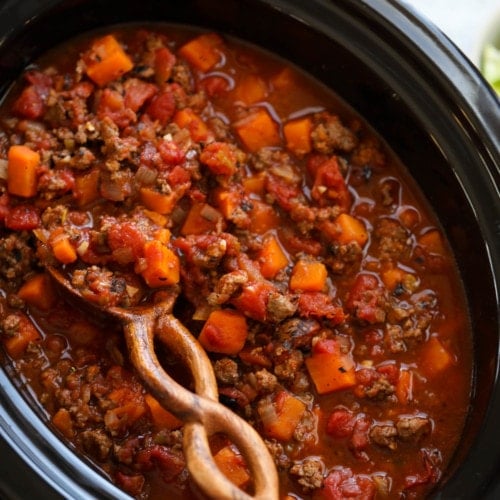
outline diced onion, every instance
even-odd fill
[[[201,305],[199,305],[194,312],[192,316],[192,319],[198,321],[205,321],[209,316],[212,309],[211,307],[205,304]]]
[[[123,188],[123,183],[117,182],[110,180],[104,180],[101,185],[101,188],[104,199],[105,198],[112,201],[123,201],[124,197]]]
[[[49,235],[49,233],[47,230],[43,229],[35,229],[34,228],[33,233],[38,240],[43,243],[47,243]]]
[[[129,297],[134,297],[139,291],[139,289],[138,288],[131,285],[126,285],[126,290]]]
[[[138,169],[135,175],[135,178],[138,184],[145,185],[150,185],[154,183],[157,177],[157,172],[150,168],[142,165]]]
[[[277,421],[278,417],[274,406],[270,400],[263,400],[259,407],[259,414],[261,419],[264,426],[268,426],[273,424]]]
[[[78,254],[79,255],[81,256],[85,254],[89,247],[89,243],[87,240],[83,240],[78,246],[76,250]]]
[[[287,165],[273,165],[268,169],[272,174],[282,178],[284,180],[292,184],[300,182],[301,178],[298,173],[293,170],[291,166]]]
[[[219,212],[214,208],[207,204],[205,204],[202,209],[200,215],[207,220],[211,222],[216,222],[220,217],[220,212]]]

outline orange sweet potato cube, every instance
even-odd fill
[[[183,422],[172,414],[172,413],[163,408],[156,398],[155,398],[150,394],[146,394],[144,398],[147,405],[151,413],[152,419],[156,427],[168,429],[173,430],[180,428],[183,424]]]
[[[327,270],[324,264],[318,261],[300,260],[296,262],[291,274],[289,286],[292,291],[315,292],[323,291],[326,285],[326,281],[328,274]]]
[[[259,253],[258,258],[262,275],[266,278],[271,279],[275,277],[278,272],[286,267],[289,262],[288,258],[277,239],[274,235],[272,235],[265,239],[261,250]]]
[[[278,146],[281,141],[278,125],[273,119],[267,110],[262,107],[257,110],[235,124],[236,133],[243,144],[250,152],[255,152],[264,147]]]
[[[267,87],[265,81],[260,76],[253,74],[248,74],[239,82],[233,92],[234,101],[240,101],[247,105],[250,105],[263,100],[267,97]]]
[[[155,240],[145,242],[143,251],[144,253],[145,267],[141,273],[147,285],[154,288],[175,284],[179,282],[180,276],[180,262],[178,256],[169,248],[160,241]]]
[[[347,244],[356,241],[361,247],[364,246],[368,239],[368,233],[363,223],[358,219],[346,213],[342,213],[336,218],[335,222],[339,232],[335,235],[334,239],[341,244]]]
[[[103,86],[119,77],[133,68],[133,63],[131,59],[125,52],[116,38],[112,35],[107,35],[95,41],[85,59],[87,65],[86,70],[87,76],[100,86]]]
[[[422,356],[420,366],[424,374],[431,377],[439,375],[453,364],[454,360],[453,356],[450,352],[437,337],[433,336],[432,335],[423,347],[422,352]]]
[[[221,353],[229,355],[235,355],[239,353],[243,347],[247,338],[248,330],[246,319],[244,315],[239,312],[229,309],[218,309],[211,313],[204,325],[198,339],[201,344],[207,351]]]
[[[250,475],[243,458],[240,454],[235,452],[231,446],[225,446],[214,455],[214,461],[227,478],[233,482],[237,486],[241,488],[248,484],[250,479]]]
[[[33,276],[26,281],[21,287],[18,292],[18,296],[30,305],[42,310],[46,311],[50,310],[57,300],[56,292],[49,276],[44,273],[40,273]]]
[[[264,434],[269,437],[283,441],[289,441],[292,437],[294,432],[306,409],[306,405],[300,400],[286,391],[281,391],[276,397],[273,403],[275,414],[275,418],[268,419],[267,417],[263,423],[264,430]]]
[[[312,127],[312,121],[310,117],[306,117],[287,122],[284,126],[283,129],[287,148],[293,153],[299,156],[305,155],[311,151],[312,147],[311,133]]]
[[[343,354],[339,352],[323,352],[319,353],[315,353],[304,361],[318,393],[323,394],[345,389],[352,387],[356,384],[355,369],[355,364],[351,355]]]
[[[178,53],[182,57],[198,70],[205,72],[214,67],[221,59],[221,55],[218,49],[222,44],[223,42],[221,37],[215,33],[204,33],[186,43],[179,49]]]

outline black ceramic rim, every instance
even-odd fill
[[[308,28],[348,44],[351,52],[368,66],[376,67],[386,83],[394,89],[394,94],[409,98],[414,112],[421,122],[428,124],[428,132],[438,144],[442,140],[440,127],[454,123],[465,142],[475,145],[477,149],[474,160],[481,172],[459,169],[454,172],[466,195],[484,241],[487,262],[482,262],[497,311],[494,321],[499,336],[498,289],[500,277],[500,151],[500,111],[498,99],[466,57],[433,25],[395,0],[338,0],[334,2],[323,0],[259,0],[274,12],[282,12]],[[129,498],[59,440],[24,397],[21,388],[16,387],[4,369],[0,373],[0,434],[27,466],[26,472],[41,478],[46,488],[37,498]],[[498,488],[498,474],[500,470],[500,434],[497,430],[500,414],[499,350],[486,360],[495,383],[491,391],[483,396],[489,403],[481,424],[481,431],[442,488],[435,493],[435,498],[487,498],[489,487]],[[61,2],[57,0],[37,1],[8,0],[0,3],[0,49],[22,24],[29,29],[31,25],[36,25],[42,15]],[[402,68],[414,76],[414,88],[399,81],[398,71]],[[428,98],[438,103],[433,122],[424,113],[429,111]],[[381,42],[385,49],[383,58],[376,49],[370,50],[370,41]],[[447,116],[449,104],[453,104],[453,116]],[[67,4],[83,4],[81,0],[69,0]],[[420,70],[417,75],[411,66],[416,64]],[[242,0],[242,10],[249,1]],[[351,38],[358,30],[360,37]],[[481,396],[480,386],[476,391]]]

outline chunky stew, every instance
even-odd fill
[[[89,457],[116,485],[136,498],[194,498],[182,451],[182,424],[145,390],[131,367],[119,326],[80,310],[53,284],[46,266],[61,268],[84,298],[101,306],[132,307],[178,293],[175,312],[209,354],[217,377],[221,402],[250,422],[264,438],[279,471],[283,499],[424,498],[442,477],[458,443],[468,407],[471,373],[471,340],[459,276],[442,229],[409,176],[376,133],[326,89],[283,60],[225,36],[175,27],[155,26],[142,29],[127,27],[85,36],[49,53],[28,69],[1,106],[0,132],[0,328],[5,357],[38,400],[54,430],[79,452]],[[238,449],[223,435],[215,435],[211,442],[218,466],[239,487],[251,491],[251,479]],[[187,388],[193,383],[170,352],[158,346],[161,363]]]

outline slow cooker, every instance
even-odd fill
[[[500,498],[500,382],[499,378],[500,356],[499,298],[500,272],[500,107],[498,99],[469,61],[438,29],[395,0],[218,0],[183,0],[149,0],[145,2],[81,0],[7,0],[0,3],[0,92],[4,94],[26,65],[46,50],[78,33],[117,23],[163,21],[197,26],[233,35],[261,46],[293,62],[330,87],[376,129],[408,168],[422,189],[444,228],[454,251],[466,292],[473,335],[475,367],[469,414],[460,444],[447,473],[434,493],[434,498]],[[0,434],[1,438],[0,497],[9,499],[34,497],[46,499],[67,498],[129,498],[87,461],[73,452],[47,427],[43,415],[22,383],[11,376],[7,360],[3,359],[0,375]]]

